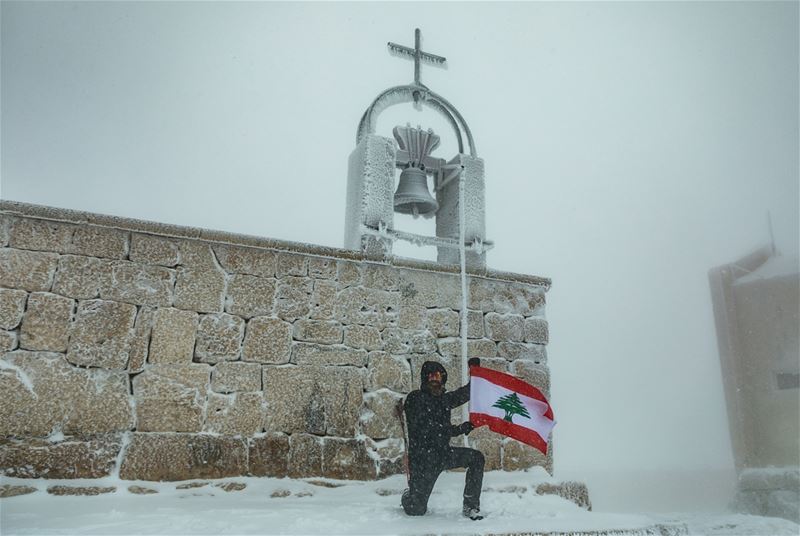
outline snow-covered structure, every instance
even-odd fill
[[[464,247],[467,268],[482,268],[486,266],[486,252],[493,244],[486,240],[485,226],[484,161],[478,157],[474,139],[465,119],[449,101],[419,82],[420,60],[443,63],[445,58],[420,51],[420,35],[417,29],[415,50],[390,43],[390,49],[407,53],[415,59],[415,81],[410,84],[391,87],[380,93],[367,108],[358,125],[355,149],[350,156],[345,231],[345,248],[364,252],[369,258],[380,259],[391,255],[393,242],[399,239],[437,247],[437,261],[446,264],[460,264],[460,248]],[[439,137],[429,130],[398,127],[393,130],[398,143],[391,138],[375,134],[378,117],[387,107],[411,101],[443,115],[452,129],[459,152],[447,160],[430,154],[437,146]],[[427,198],[427,174],[432,177],[436,201],[430,200],[429,211],[419,214],[436,219],[436,235],[432,237],[413,234],[394,228],[394,212],[412,212],[398,206],[405,175],[416,171],[418,181],[412,187],[419,198]],[[399,191],[395,194],[397,168],[405,170],[400,176]]]
[[[769,245],[732,263],[712,269],[709,273],[734,458],[739,477],[736,506],[748,513],[785,517],[796,522],[800,520],[800,372],[799,316],[800,300],[800,277],[797,259],[776,254]]]
[[[421,363],[437,359],[448,368],[453,385],[462,383],[459,313],[463,302],[458,268],[437,263],[389,258],[377,263],[360,252],[4,201],[0,207],[0,472],[7,476],[34,478],[92,478],[116,475],[127,480],[178,480],[246,475],[375,479],[402,471],[402,440],[394,405],[404,394],[417,387]],[[480,356],[485,366],[514,373],[549,393],[547,357],[548,326],[543,314],[549,279],[476,268],[467,275],[468,355]],[[469,438],[486,456],[487,468],[522,469],[540,465],[552,472],[552,449],[546,458],[533,448],[478,429]]]

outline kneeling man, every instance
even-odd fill
[[[451,424],[451,410],[466,403],[471,395],[469,383],[451,392],[446,391],[447,372],[441,364],[428,360],[421,368],[421,387],[407,395],[404,405],[405,419],[407,424],[409,441],[408,450],[409,488],[402,494],[402,506],[407,514],[416,516],[426,514],[429,496],[440,473],[448,468],[467,467],[463,501],[463,514],[473,520],[483,519],[480,513],[480,496],[483,476],[484,456],[477,449],[450,447],[450,438],[465,434],[469,434],[475,426],[468,421],[457,426]],[[479,366],[481,361],[477,358],[470,358],[468,366]]]

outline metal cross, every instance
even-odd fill
[[[446,58],[425,52],[421,51],[421,33],[418,27],[415,31],[415,48],[411,48],[390,42],[388,44],[390,51],[402,55],[414,57],[415,67],[414,83],[417,85],[422,85],[420,81],[420,66],[421,60],[425,60],[435,65],[442,65],[446,62]]]

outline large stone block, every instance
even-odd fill
[[[0,391],[3,395],[0,399],[0,436],[48,436],[51,432],[60,430],[66,433],[102,433],[129,430],[133,425],[133,415],[129,397],[129,381],[126,372],[111,372],[106,370],[76,368],[67,363],[62,354],[43,352],[16,351],[5,354],[0,360]]]
[[[377,465],[375,460],[371,457],[363,440],[353,439],[334,438],[328,437],[323,440],[323,476],[335,479],[358,480],[374,480],[377,476]]]
[[[249,448],[249,473],[253,476],[263,476],[281,478],[286,477],[288,473],[289,453],[289,436],[277,433],[273,433],[251,438],[248,440]]]
[[[10,247],[28,250],[45,251],[64,253],[68,252],[75,226],[58,222],[26,218],[16,218],[13,222],[11,229],[9,241]]]
[[[228,245],[214,245],[213,248],[219,262],[223,269],[229,273],[236,274],[247,274],[264,278],[270,278],[275,275],[276,261],[276,256],[273,251],[247,247]]]
[[[230,277],[225,305],[225,311],[246,318],[267,315],[272,314],[275,295],[275,280],[256,276],[236,274]]]
[[[132,233],[131,240],[129,258],[131,261],[168,267],[173,267],[177,265],[179,261],[179,252],[177,244],[173,241],[165,238],[146,234]]]
[[[172,290],[175,278],[173,270],[158,266],[143,265],[127,261],[112,261],[111,266],[111,272],[110,277],[104,280],[100,288],[100,297],[105,299],[141,305],[164,307],[172,305]]]
[[[502,358],[481,358],[481,366],[485,368],[502,372],[507,373],[509,369],[509,362]]]
[[[531,360],[540,363],[547,363],[546,347],[543,345],[528,343],[502,342],[498,344],[497,351],[498,355],[510,361],[521,359]]]
[[[320,257],[308,257],[308,276],[317,279],[333,279],[336,277],[337,269],[336,259]]]
[[[392,354],[424,353],[435,352],[437,348],[437,340],[428,330],[407,330],[400,328],[389,327],[383,330],[382,335],[383,349]]]
[[[490,312],[485,315],[485,320],[486,334],[487,338],[497,341],[513,341],[518,342],[522,340],[524,319],[522,316],[513,314],[499,314],[494,312]]]
[[[297,343],[293,345],[292,352],[291,362],[298,365],[348,365],[363,366],[366,361],[367,354],[366,350],[360,349],[354,349],[339,345],[335,346],[331,346],[308,343]]]
[[[9,330],[16,328],[22,320],[28,293],[23,290],[17,290],[0,288],[0,329]]]
[[[19,343],[21,348],[29,350],[42,351],[63,352],[67,350],[69,326],[74,306],[74,300],[54,294],[35,292],[28,297],[27,310],[21,326]]]
[[[208,404],[206,421],[204,431],[218,434],[250,436],[263,431],[266,409],[262,392],[248,392],[228,394],[218,394],[213,392],[208,394]]]
[[[4,247],[8,245],[12,223],[12,218],[6,214],[0,213],[0,247]]]
[[[148,362],[156,364],[172,363],[177,364],[187,364],[192,362],[195,343],[195,337],[198,325],[198,315],[194,312],[171,308],[159,308],[155,314],[155,320],[152,330]]]
[[[545,290],[541,287],[519,283],[486,279],[478,277],[469,277],[469,307],[487,312],[491,311],[503,314],[517,314],[527,316],[535,316],[543,314],[545,303]]]
[[[218,262],[210,244],[202,241],[194,240],[178,240],[176,243],[179,249],[180,264],[185,267],[200,269],[214,270],[222,272],[222,269]]]
[[[131,336],[128,369],[129,372],[134,373],[140,372],[143,368],[148,358],[149,348],[151,338],[152,328],[155,322],[156,310],[154,307],[142,306],[138,311]]]
[[[287,476],[291,478],[301,478],[314,476],[318,476],[322,474],[322,442],[320,438],[312,435],[300,433],[301,434],[292,434],[289,440],[289,455]]]
[[[592,509],[587,486],[583,483],[571,481],[552,483],[547,482],[539,484],[536,489],[536,493],[540,495],[556,495],[575,504],[580,507],[591,511]]]
[[[112,270],[111,261],[91,257],[68,255],[64,255],[59,258],[53,286],[53,292],[76,299],[93,299],[98,297],[102,288],[108,288]]]
[[[410,269],[399,269],[399,280],[398,284],[401,294],[403,304],[422,306],[428,308],[447,308],[455,310],[461,310],[461,289],[458,274],[453,274]]]
[[[0,330],[0,353],[11,351],[18,347],[18,339],[17,332],[11,331]]]
[[[103,487],[99,486],[67,486],[57,485],[55,486],[50,486],[46,489],[48,494],[59,496],[94,496],[103,494],[116,492],[116,486],[107,486]]]
[[[246,324],[242,318],[224,313],[212,313],[201,317],[197,333],[197,340],[195,348],[195,357],[198,362],[215,363],[222,361],[239,360],[241,353],[241,348]]]
[[[52,377],[60,370],[57,361],[64,359],[61,355],[16,351],[4,355],[0,360],[0,392],[4,393],[0,399],[0,436],[48,436],[66,417],[67,409],[60,405],[57,397],[51,400],[39,395],[46,395],[49,387],[53,387]],[[34,366],[36,370],[34,374],[35,384],[30,374]],[[40,361],[32,361],[36,357]]]
[[[468,357],[493,357],[497,355],[497,346],[495,342],[487,339],[471,339],[467,341],[467,353]],[[439,351],[442,355],[446,356],[461,357],[461,342],[460,338],[444,338],[438,340],[438,345]]]
[[[98,436],[70,437],[57,442],[41,439],[0,439],[0,470],[5,476],[20,478],[73,479],[86,478],[98,478],[109,476],[114,466],[122,444],[120,435],[112,434]]]
[[[342,326],[339,322],[333,321],[298,319],[293,325],[293,339],[299,341],[314,342],[326,344],[338,344],[342,343],[343,337],[343,331]]]
[[[548,454],[544,455],[537,449],[515,440],[508,439],[503,442],[503,456],[502,463],[504,471],[515,471],[527,469],[536,466],[541,466],[552,475],[553,471],[553,467],[552,448],[548,448]]]
[[[91,369],[77,373],[74,385],[71,392],[67,393],[67,389],[63,384],[63,375],[60,396],[63,404],[68,400],[72,406],[68,412],[67,419],[63,426],[63,431],[68,434],[77,433],[87,433],[87,434],[123,431],[130,430],[134,425],[134,417],[130,392],[130,381],[126,372],[113,372],[100,369]]]
[[[361,283],[361,265],[355,262],[343,260],[337,260],[336,265],[336,279],[340,289],[341,289],[353,286],[359,286]]]
[[[399,304],[399,293],[361,287],[351,287],[340,291],[336,301],[334,313],[335,318],[344,324],[351,324],[370,325],[382,329],[396,325],[397,321]]]
[[[404,473],[403,456],[405,449],[403,440],[398,438],[390,438],[378,441],[374,441],[369,439],[365,441],[367,449],[371,452],[371,458],[377,459],[378,467],[378,473],[377,478],[382,479],[392,475]]]
[[[397,408],[403,397],[387,389],[381,390],[364,394],[364,404],[360,418],[361,432],[371,438],[378,440],[392,437],[396,438],[403,437]]]
[[[221,437],[205,434],[160,434],[134,433],[125,454],[120,470],[120,478],[128,480],[175,481],[179,480],[223,478],[247,474],[247,461],[248,449],[245,440],[227,437]]]
[[[484,455],[485,461],[485,471],[500,470],[502,467],[502,458],[501,453],[502,451],[503,437],[485,427],[480,427],[471,432],[468,437],[470,446],[480,451]]]
[[[276,269],[276,276],[280,278],[288,276],[294,276],[305,277],[308,273],[308,257],[304,255],[284,252],[280,252],[277,256]]]
[[[57,267],[58,259],[58,254],[34,251],[26,251],[7,248],[2,248],[0,252],[0,287],[15,289],[21,289],[29,291],[49,291],[52,285],[53,277]]]
[[[266,429],[270,431],[276,431],[288,433],[305,433],[350,436],[354,435],[362,401],[363,383],[362,370],[351,367],[331,366],[279,366],[263,368],[263,387],[268,409]]]
[[[460,331],[460,322],[459,313],[448,309],[433,309],[427,311],[427,329],[436,337],[455,337],[459,335]]]
[[[334,308],[337,292],[337,285],[335,281],[329,280],[315,280],[312,294],[310,300],[309,318],[316,320],[323,320],[332,319],[334,315]]]
[[[404,329],[413,329],[420,330],[426,328],[427,318],[427,313],[428,309],[422,306],[405,304],[400,304],[397,322],[397,326]]]
[[[363,264],[362,270],[363,286],[370,288],[385,290],[399,290],[400,275],[398,269],[392,265],[370,263],[368,262]]]
[[[526,342],[541,344],[547,344],[549,340],[549,334],[548,323],[545,319],[536,317],[526,318],[524,323],[523,340]]]
[[[800,469],[796,467],[770,468],[748,468],[741,471],[739,475],[738,487],[740,490],[753,491],[776,490],[787,490],[800,491]]]
[[[3,484],[0,487],[0,498],[5,498],[29,494],[38,491],[37,487]]]
[[[518,377],[524,381],[536,387],[549,399],[550,393],[550,375],[549,368],[545,365],[527,360],[516,360],[511,365],[512,374]]]
[[[264,317],[256,317],[249,320],[247,324],[242,353],[243,360],[264,363],[280,364],[289,362],[291,353],[291,324],[276,318]]]
[[[792,490],[773,490],[768,493],[766,500],[766,510],[764,514],[769,517],[778,517],[790,520],[796,523],[800,520],[800,493]]]
[[[381,332],[376,328],[371,326],[352,325],[344,327],[344,344],[347,346],[369,350],[380,350],[382,346]]]
[[[383,388],[387,388],[400,393],[407,393],[412,390],[411,373],[410,365],[405,358],[391,355],[385,352],[371,352],[368,356],[368,373],[367,378],[368,386],[368,390],[373,391]]]
[[[468,323],[467,334],[468,338],[476,338],[480,339],[485,337],[484,320],[484,315],[482,311],[468,310]],[[459,328],[459,337],[461,332]]]
[[[213,267],[207,267],[195,268],[186,266],[178,268],[174,303],[175,307],[204,313],[217,312],[223,312],[223,307],[226,281],[224,272],[220,269]]]
[[[130,355],[132,334],[137,308],[131,304],[100,300],[88,300],[79,302],[76,318],[71,328],[66,360],[74,364],[84,366],[93,366],[110,369],[126,369]]]
[[[82,225],[75,228],[71,245],[69,251],[74,254],[92,257],[96,257],[116,259],[123,259],[127,256],[128,250],[129,233],[117,229],[92,226]]]
[[[167,365],[151,365],[133,379],[133,392],[136,403],[137,430],[143,432],[197,432],[202,429],[204,411],[206,404],[207,387],[210,379],[210,366],[203,364]]]
[[[307,278],[291,276],[287,276],[278,281],[276,294],[275,311],[280,318],[291,321],[307,316],[310,312],[310,303],[314,285],[314,281]]]
[[[221,362],[214,367],[212,373],[211,390],[221,393],[227,393],[253,391],[261,391],[261,365],[258,363],[234,362]]]

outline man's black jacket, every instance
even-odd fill
[[[443,376],[443,384],[446,383],[447,373],[443,366],[437,362],[429,361],[424,363],[421,372],[421,388],[410,393],[405,400],[404,407],[409,438],[409,463],[413,466],[422,464],[435,466],[443,462],[443,455],[448,451],[450,439],[463,433],[462,427],[451,424],[451,410],[466,403],[470,396],[469,383],[451,392],[446,391],[440,396],[435,396],[425,388],[426,379],[429,373],[439,371]]]

